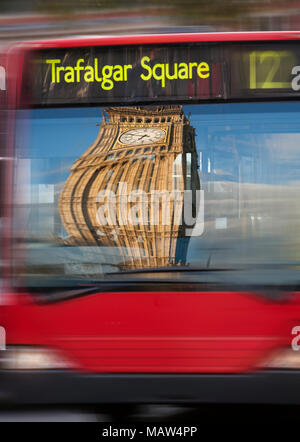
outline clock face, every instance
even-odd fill
[[[141,145],[153,143],[157,142],[164,138],[166,134],[165,130],[153,128],[139,128],[137,129],[132,129],[127,131],[120,136],[120,142],[127,145]]]

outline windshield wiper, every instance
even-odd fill
[[[140,278],[142,279],[113,280],[82,283],[82,287],[50,287],[30,290],[35,297],[36,303],[52,303],[70,300],[75,298],[97,294],[103,294],[117,292],[176,292],[190,291],[209,290],[216,289],[218,285],[218,282],[206,281],[197,281],[197,282],[184,279],[171,280],[169,279],[156,279]]]
[[[164,267],[154,267],[134,269],[126,269],[120,270],[116,272],[110,272],[106,274],[106,276],[113,275],[132,274],[161,273],[184,272],[198,272],[196,273],[205,272],[215,272],[230,271],[237,270],[234,268],[222,268],[200,267],[194,267],[186,265],[182,266],[183,265],[178,266],[174,266]]]

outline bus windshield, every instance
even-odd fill
[[[14,261],[18,284],[30,286],[56,286],[61,280],[71,286],[75,283],[121,278],[125,274],[133,278],[141,273],[150,275],[155,269],[164,270],[160,278],[175,279],[182,270],[186,281],[196,281],[200,273],[191,270],[216,269],[243,270],[252,269],[251,276],[265,283],[279,273],[281,279],[294,284],[299,265],[300,251],[300,206],[299,202],[300,180],[300,103],[285,101],[212,104],[56,108],[23,110],[18,111],[15,153],[14,220]]]

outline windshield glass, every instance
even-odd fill
[[[70,286],[79,280],[89,281],[102,280],[108,277],[118,279],[124,272],[136,275],[154,269],[166,269],[160,277],[176,278],[174,270],[185,271],[184,280],[197,279],[196,269],[256,269],[257,274],[263,270],[262,282],[267,277],[269,268],[279,268],[288,282],[291,270],[297,270],[300,256],[300,206],[299,201],[300,179],[300,102],[253,103],[182,105],[39,109],[18,111],[14,195],[14,254],[15,272],[21,284],[36,285],[56,285],[61,280],[67,281]]]

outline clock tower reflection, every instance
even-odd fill
[[[200,189],[200,182],[197,169],[197,155],[195,143],[195,131],[180,106],[148,106],[146,107],[113,107],[107,108],[102,120],[96,140],[75,163],[60,195],[59,204],[60,215],[68,235],[64,241],[65,245],[82,246],[99,246],[99,252],[103,254],[111,247],[117,248],[120,258],[119,267],[123,269],[134,269],[186,264],[189,237],[186,233],[187,226],[184,221],[184,199],[185,191],[191,191],[194,211],[196,191]]]

